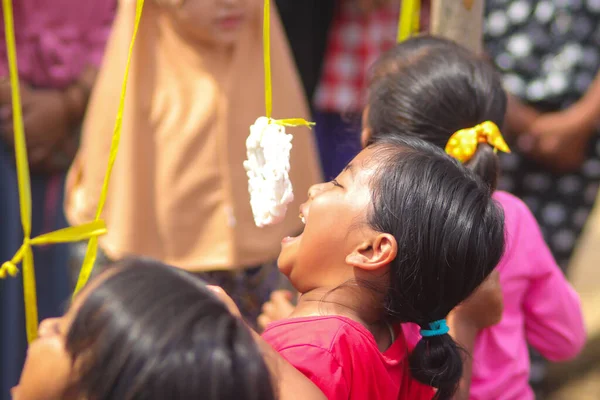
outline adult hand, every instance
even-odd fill
[[[33,170],[44,169],[44,165],[55,149],[60,146],[65,139],[69,137],[72,132],[72,122],[70,118],[68,99],[60,90],[33,89],[24,83],[21,88],[21,95],[23,118],[23,124],[25,133],[30,164]],[[0,131],[3,139],[10,147],[14,145],[13,119],[11,100],[10,83],[5,81],[0,86]]]
[[[560,173],[570,172],[579,169],[585,160],[589,139],[595,130],[595,125],[584,121],[575,109],[568,109],[564,111],[544,114],[536,119],[530,127],[528,132],[520,141],[519,146],[523,152],[552,171]]]
[[[527,134],[529,131],[532,125],[542,114],[532,107],[524,103],[514,96],[515,95],[508,94],[507,110],[504,123],[506,132],[503,132],[507,138],[518,138],[523,134]]]
[[[503,298],[498,271],[494,270],[490,275],[470,297],[458,306],[450,313],[449,318],[458,323],[467,325],[478,331],[496,324],[501,321],[503,310]]]
[[[293,295],[292,292],[285,290],[279,290],[272,293],[269,301],[264,304],[262,308],[262,312],[257,321],[260,328],[265,329],[268,324],[287,318],[294,311],[295,307],[292,302]]]

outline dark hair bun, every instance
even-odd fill
[[[457,387],[457,383],[462,376],[463,368],[462,360],[460,350],[455,342],[448,334],[431,337],[424,337],[420,340],[411,354],[409,360],[410,369],[413,377],[423,383],[438,389],[435,399],[444,400],[451,399]]]

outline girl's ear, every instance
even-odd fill
[[[388,265],[396,258],[398,250],[397,242],[393,235],[385,233],[380,233],[371,240],[363,242],[351,253],[346,258],[346,263],[355,267],[368,271],[374,271],[382,268]]]

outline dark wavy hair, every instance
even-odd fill
[[[442,38],[427,36],[417,36],[399,44],[379,58],[372,68],[369,87],[367,124],[372,132],[367,144],[371,144],[390,134],[414,136],[443,148],[452,134],[461,129],[470,128],[489,120],[502,127],[507,106],[507,98],[499,75],[493,66],[454,42]],[[500,161],[489,144],[479,144],[476,153],[466,165],[474,170],[494,191],[497,185]]]
[[[491,197],[491,190],[477,175],[433,145],[414,137],[390,134],[381,136],[372,146],[377,164],[377,170],[371,183],[373,204],[368,219],[369,226],[377,231],[392,234],[398,243],[398,255],[390,265],[390,281],[385,298],[386,319],[393,324],[407,322],[415,323],[428,330],[429,323],[445,318],[450,311],[469,296],[494,269],[504,252],[504,213]],[[422,338],[410,356],[410,371],[417,380],[438,389],[437,399],[450,399],[455,392],[462,374],[462,358],[457,346],[449,334]]]
[[[114,271],[92,289],[78,310],[67,335],[66,348],[72,356],[80,377],[74,390],[92,400],[163,400],[167,399],[248,400],[275,400],[275,393],[270,373],[249,330],[242,321],[231,314],[226,307],[201,281],[184,271],[149,260],[131,259],[115,265]]]

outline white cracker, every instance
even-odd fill
[[[294,200],[292,184],[289,178],[290,158],[292,135],[286,134],[285,127],[274,123],[269,123],[269,119],[261,116],[250,128],[250,134],[246,141],[247,153],[247,159],[244,163],[244,167],[247,171],[250,200],[255,222],[258,227],[262,227],[280,222],[284,219],[288,204]]]

